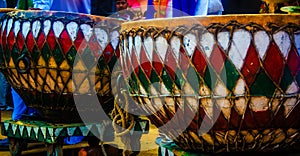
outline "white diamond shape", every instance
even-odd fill
[[[300,32],[296,32],[294,35],[294,38],[295,42],[294,42],[296,46],[298,53],[299,56],[300,54]]]
[[[62,32],[64,28],[64,24],[60,21],[55,21],[53,24],[53,28],[54,34],[56,38],[60,38],[59,37]]]
[[[138,60],[140,60],[140,56],[142,44],[141,36],[140,35],[136,35],[138,36],[135,36],[134,40],[134,44],[136,52],[136,53]]]
[[[226,51],[227,50],[229,46],[230,36],[230,32],[226,31],[222,31],[224,32],[219,32],[217,36],[219,45],[220,45],[223,50],[224,51]]]
[[[7,26],[7,30],[6,37],[8,36],[12,27],[13,21],[14,20],[10,19],[9,18]]]
[[[197,41],[196,36],[194,34],[188,33],[190,34],[186,34],[183,38],[183,43],[186,50],[189,56],[192,56],[195,50],[197,43],[196,43]]]
[[[150,37],[146,37],[148,38],[144,38],[144,44],[145,50],[148,55],[150,61],[152,61],[153,53],[153,39]]]
[[[179,61],[180,47],[181,45],[180,40],[177,36],[173,36],[175,37],[172,37],[171,42],[171,48],[177,61]]]
[[[110,40],[112,47],[113,45],[113,47],[115,51],[117,47],[119,42],[119,32],[117,31],[113,31],[111,32],[110,33]]]
[[[158,36],[160,37],[157,37],[155,42],[156,46],[156,51],[157,49],[158,54],[163,62],[164,62],[166,54],[168,48],[168,44],[166,40],[163,36]]]
[[[270,38],[266,31],[258,31],[254,33],[254,39],[255,47],[256,47],[258,52],[261,59],[263,58],[269,46],[270,42]]]
[[[66,27],[67,30],[72,41],[74,42],[77,36],[78,26],[79,25],[75,22],[71,22],[67,24]]]
[[[103,51],[108,43],[108,35],[106,31],[100,28],[95,28],[94,31],[95,35],[97,39],[97,41],[101,47],[102,49]]]
[[[215,41],[214,42],[214,37],[212,33],[207,32],[205,33],[201,36],[200,44],[207,57],[209,58],[212,52]]]
[[[246,56],[248,50],[251,42],[251,34],[247,31],[242,29],[238,29],[233,33],[232,44],[228,54],[230,59],[231,59],[233,64],[240,70],[242,67],[244,63],[244,60]]]
[[[284,31],[280,31],[276,33],[273,36],[275,42],[279,48],[284,57],[287,57],[289,50],[291,46],[291,42],[289,36],[290,35],[286,32]]]
[[[83,33],[84,37],[87,42],[89,41],[92,35],[92,29],[90,25],[86,24],[82,24],[81,26],[80,24],[80,27]]]
[[[28,21],[24,22],[23,21],[22,28],[22,33],[24,38],[26,38],[30,30],[30,22]]]
[[[40,30],[41,28],[41,22],[39,21],[34,21],[32,25],[32,31],[34,38],[37,38]]]
[[[44,27],[43,31],[45,35],[46,36],[47,36],[50,30],[51,26],[51,21],[50,20],[46,20],[45,22],[44,20],[43,27]]]
[[[17,37],[18,33],[19,32],[21,28],[21,24],[20,21],[15,21],[14,26],[14,31],[13,29],[15,37]]]

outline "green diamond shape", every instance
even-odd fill
[[[208,65],[205,71],[204,77],[203,80],[204,78],[204,83],[208,86],[210,90],[214,90],[213,89],[216,84],[217,78],[217,76],[213,68],[213,67],[210,66],[212,65]]]
[[[95,62],[96,64],[95,58],[96,57],[92,55],[92,52],[90,48],[89,47],[85,48],[85,49],[81,56],[82,59],[87,68],[89,69],[94,66]],[[101,56],[100,58],[102,58]]]
[[[200,79],[199,75],[198,75],[196,70],[192,67],[191,66],[188,70],[187,77],[187,81],[191,86],[196,94],[199,92],[200,84]]]
[[[293,77],[288,66],[286,65],[285,67],[283,76],[281,81],[280,86],[284,92],[285,92],[290,85],[293,81]]]
[[[72,46],[69,51],[66,55],[66,56],[69,66],[73,67],[74,62],[76,57],[77,52],[75,48]]]
[[[117,56],[115,55],[113,55],[111,59],[108,63],[108,65],[110,69],[110,71],[112,71],[115,65],[118,60]]]
[[[183,85],[186,80],[184,78],[183,73],[181,69],[177,68],[176,71],[175,80],[174,81],[175,85],[179,88],[182,88]]]
[[[254,82],[250,88],[250,94],[256,96],[263,96],[272,97],[274,92],[276,88],[276,87],[272,81],[266,74],[263,70],[260,70],[260,71],[257,76]]]
[[[42,50],[41,54],[43,58],[45,61],[46,62],[48,62],[51,55],[51,51],[49,45],[46,43],[45,43],[42,49]]]
[[[164,84],[169,92],[172,92],[174,82],[173,82],[165,68],[162,69],[162,73],[161,77]]]
[[[128,86],[130,93],[134,93],[132,94],[137,93],[139,92],[139,89],[137,79],[135,74],[133,73],[135,72],[132,72],[130,78],[128,80]]]
[[[34,46],[33,50],[31,54],[31,56],[35,64],[37,64],[40,56],[41,54],[38,48],[36,47],[38,46]]]
[[[142,85],[146,91],[148,94],[149,92],[149,87],[150,83],[149,83],[148,79],[145,74],[141,68],[142,67],[138,67],[139,73],[138,71],[138,76],[140,81]]]
[[[220,77],[224,84],[226,84],[226,86],[231,92],[233,89],[236,85],[236,83],[239,77],[239,74],[235,67],[230,61],[226,60],[224,66],[224,67],[221,72]]]
[[[54,49],[53,52],[52,52],[55,59],[56,63],[58,66],[62,63],[64,59],[64,55],[60,49],[58,45],[59,44],[56,44]]]

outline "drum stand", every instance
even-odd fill
[[[87,124],[81,123],[61,124],[57,124],[49,123],[43,121],[25,120],[14,121],[12,120],[7,120],[1,123],[1,129],[2,135],[7,136],[10,143],[9,148],[12,156],[16,156],[21,155],[22,151],[27,148],[27,144],[29,140],[45,143],[47,148],[47,156],[63,156],[63,149],[64,139],[73,136],[84,136],[88,142],[91,147],[96,141],[99,146],[100,140],[97,138],[102,138],[104,132],[109,134],[105,134],[105,136],[110,135],[114,138],[113,131],[105,131],[108,124],[111,124],[107,122],[99,123],[91,123]],[[148,133],[149,129],[149,120],[140,120],[134,124],[132,131],[140,131],[143,133]],[[103,151],[104,147],[101,152],[106,152]]]

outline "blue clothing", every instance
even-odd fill
[[[171,16],[167,16],[170,17],[177,17],[186,16],[205,15],[221,15],[223,10],[223,6],[221,0],[169,0],[168,9],[170,8],[174,8],[170,11],[167,12],[171,12]],[[146,14],[146,18],[149,19],[153,18],[154,16],[155,11],[153,7],[153,1],[149,0]]]
[[[91,12],[91,0],[64,0],[66,1],[60,0],[33,0],[33,6],[34,8],[38,8],[44,10],[49,10],[62,11],[78,13],[83,13],[90,14]]]
[[[18,120],[22,118],[22,114],[23,114],[27,111],[27,107],[22,99],[16,91],[12,88],[11,89],[12,96],[14,107],[14,109],[12,115],[12,119],[14,120]]]
[[[1,109],[3,109],[7,107],[6,98],[9,85],[5,77],[1,71],[0,74],[0,105]]]
[[[7,7],[6,0],[0,0],[0,8],[6,8]]]

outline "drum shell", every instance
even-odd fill
[[[159,19],[144,21],[135,21],[122,24],[120,46],[122,67],[129,94],[136,101],[132,105],[138,110],[147,115],[156,126],[182,149],[209,152],[247,151],[267,151],[286,150],[298,148],[295,144],[299,143],[299,84],[300,59],[299,55],[300,39],[300,26],[299,15],[266,14],[264,15],[231,15],[215,16],[185,17],[169,19]],[[203,125],[207,131],[203,132]]]
[[[18,92],[25,102],[28,107],[36,108],[41,114],[44,120],[51,122],[82,122],[80,117],[77,111],[89,111],[97,114],[96,110],[103,109],[109,112],[113,107],[113,97],[111,91],[111,72],[119,56],[118,41],[120,25],[123,21],[105,17],[81,14],[51,11],[15,11],[3,15],[1,19],[1,43],[0,62],[2,71],[13,88]],[[76,107],[76,102],[73,98],[86,98],[90,96],[94,96],[98,98],[97,102],[91,104],[87,100],[85,109],[81,110]],[[100,108],[88,107],[90,106],[96,106]]]

